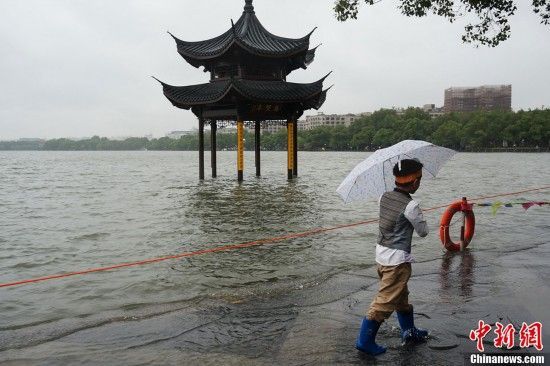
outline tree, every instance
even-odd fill
[[[381,148],[389,146],[395,143],[394,136],[394,131],[390,129],[384,128],[377,130],[372,140],[372,144],[376,149]]]
[[[461,126],[457,122],[453,121],[447,121],[439,127],[433,134],[433,142],[439,145],[451,148],[456,149],[460,148],[461,136]]]
[[[339,151],[349,150],[350,146],[351,136],[348,131],[348,128],[343,126],[337,126],[332,128],[331,135],[329,142],[329,146],[331,150],[341,150]]]
[[[474,24],[470,23],[465,26],[465,32],[462,36],[462,42],[494,47],[509,38],[511,34],[511,28],[509,24],[509,18],[514,15],[517,9],[516,3],[521,0],[400,0],[398,8],[403,15],[410,16],[423,17],[430,13],[448,19],[452,24],[457,18],[468,14],[473,15],[477,18],[478,22]],[[349,19],[356,19],[359,11],[359,6],[362,1],[368,5],[372,5],[382,0],[336,0],[334,8],[336,18],[341,21],[345,21]],[[541,17],[541,24],[550,25],[550,0],[532,0],[532,10]]]
[[[351,147],[356,150],[365,150],[371,146],[372,139],[375,133],[373,127],[366,127],[354,134],[351,140]]]

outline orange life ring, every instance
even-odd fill
[[[465,197],[463,200],[454,202],[446,209],[441,218],[440,227],[440,238],[443,245],[448,251],[460,251],[460,243],[455,243],[450,239],[449,226],[455,213],[462,212],[465,216],[464,230],[463,235],[461,232],[461,237],[463,237],[464,247],[467,247],[473,237],[475,228],[475,217],[472,209],[472,205],[467,203]]]

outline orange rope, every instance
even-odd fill
[[[536,191],[545,190],[550,188],[550,186],[545,186],[543,187],[537,188],[520,191],[502,194],[493,195],[491,196],[487,196],[471,199],[468,201],[477,201],[485,199],[493,198],[498,197],[515,195],[528,192]]]
[[[84,270],[45,276],[5,283],[0,283],[0,288],[5,287],[11,287],[25,284],[41,282],[49,280],[112,270],[122,268],[142,265],[169,260],[195,256],[205,254],[232,250],[256,246],[284,241],[290,239],[309,236],[331,231],[379,222],[378,218],[354,223],[340,225],[328,228],[318,228],[303,232],[263,239],[237,244],[228,245],[212,248],[182,253],[166,256],[124,263],[108,266],[88,269]],[[475,198],[469,201],[476,201],[489,198],[514,195],[522,193],[545,190],[550,188],[550,186],[543,187],[515,192]],[[423,211],[430,211],[446,207],[448,205],[433,207]]]

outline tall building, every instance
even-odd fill
[[[500,110],[511,111],[511,105],[512,85],[490,85],[477,87],[452,87],[445,90],[444,97],[444,108],[445,112],[469,112],[479,110]]]

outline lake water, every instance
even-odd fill
[[[368,153],[324,152],[299,152],[299,178],[291,182],[286,180],[286,152],[262,152],[262,178],[255,177],[253,152],[245,152],[245,181],[240,185],[236,180],[236,152],[218,152],[218,179],[209,178],[209,155],[205,155],[207,180],[199,182],[197,152],[0,152],[0,283],[220,246],[377,218],[376,202],[343,204],[335,190],[343,178]],[[268,338],[257,344],[249,332],[251,325],[230,323],[218,326],[222,333],[211,330],[198,320],[238,310],[238,305],[258,299],[273,305],[293,291],[320,286],[339,275],[373,268],[377,224],[354,227],[256,247],[204,255],[119,270],[0,289],[0,360],[25,360],[42,364],[111,362],[132,364],[153,362],[144,355],[159,354],[156,347],[166,339],[172,340],[163,350],[170,353],[160,364],[190,360],[235,363],[271,357]],[[415,197],[424,208],[443,205],[463,197],[477,197],[550,185],[550,154],[462,154],[457,154],[434,180],[425,179]],[[471,246],[471,253],[509,253],[519,248],[548,244],[550,225],[548,205],[524,211],[520,206],[501,208],[495,217],[487,206],[476,208],[476,233]],[[437,232],[442,209],[426,213],[431,232],[427,239],[416,239],[413,253],[420,264],[442,259],[442,252]],[[292,316],[273,307],[269,319],[254,331],[280,334],[292,328],[288,323]],[[550,202],[550,190],[488,200],[508,202],[521,199]],[[193,335],[194,341],[177,337],[178,331],[196,323],[200,332]],[[163,315],[178,312],[179,316],[163,320]],[[116,333],[108,330],[118,323]],[[470,294],[456,295],[467,300]],[[111,359],[109,353],[121,356]]]

